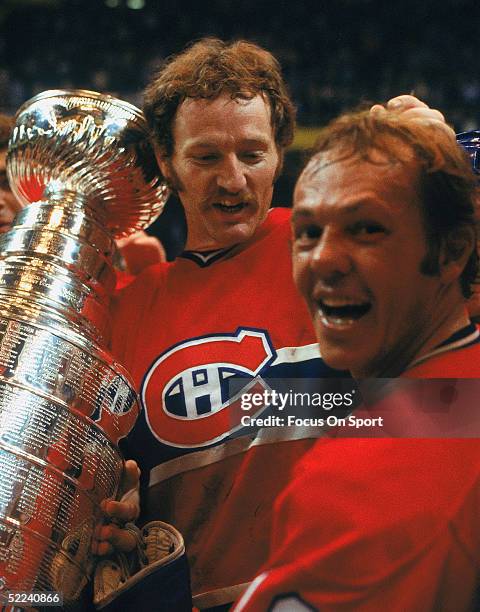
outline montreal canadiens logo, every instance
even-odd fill
[[[155,437],[160,441],[171,446],[191,448],[204,446],[220,441],[239,428],[242,415],[240,396],[246,389],[251,393],[265,389],[265,383],[256,377],[274,360],[276,356],[266,331],[240,327],[235,333],[195,338],[177,345],[163,353],[150,367],[142,384],[141,397],[148,425]],[[260,407],[258,413],[265,408]]]

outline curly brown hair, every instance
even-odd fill
[[[478,192],[477,182],[466,153],[457,143],[453,132],[445,126],[440,127],[430,123],[413,120],[400,112],[390,111],[377,114],[366,110],[344,114],[322,129],[313,148],[311,159],[320,157],[325,153],[334,151],[335,162],[357,157],[375,164],[373,152],[381,152],[385,158],[393,163],[409,163],[413,160],[419,170],[419,192],[428,251],[421,268],[424,274],[432,275],[438,273],[440,248],[443,244],[452,259],[458,258],[458,242],[454,238],[463,228],[470,228],[477,235],[477,222],[476,199]],[[479,258],[474,248],[460,278],[461,287],[464,298],[471,295],[471,285],[477,277]]]
[[[9,139],[14,126],[15,122],[14,118],[8,115],[0,113],[0,150],[7,149]]]
[[[166,158],[173,154],[174,145],[172,131],[172,125],[177,109],[186,98],[214,99],[227,92],[233,98],[250,99],[260,94],[268,100],[271,111],[271,119],[276,145],[280,152],[292,142],[295,123],[295,109],[288,93],[286,85],[281,75],[280,65],[271,53],[253,43],[242,40],[228,43],[216,38],[205,38],[193,44],[181,53],[169,59],[162,69],[157,73],[145,91],[144,112],[155,139],[155,143]]]

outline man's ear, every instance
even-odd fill
[[[464,226],[451,231],[447,237],[442,242],[441,250],[439,259],[440,265],[440,274],[445,283],[448,283],[457,280],[462,274],[473,251],[477,246],[477,236],[474,228],[469,226]]]

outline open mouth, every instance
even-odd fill
[[[371,308],[371,303],[367,302],[361,303],[351,303],[340,301],[336,303],[334,301],[327,303],[319,299],[318,304],[322,319],[326,324],[337,327],[347,326],[358,320],[369,312]]]
[[[223,212],[229,213],[231,214],[240,212],[249,205],[245,202],[241,202],[236,204],[216,203],[213,206],[219,210]]]

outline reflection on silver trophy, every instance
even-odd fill
[[[92,565],[91,544],[94,526],[100,518],[99,501],[117,496],[123,461],[116,443],[132,428],[138,413],[137,398],[127,373],[106,350],[109,326],[108,307],[116,279],[111,260],[115,247],[113,238],[144,228],[158,216],[169,193],[158,179],[156,164],[143,117],[138,109],[112,97],[82,90],[44,92],[23,105],[18,112],[8,158],[8,174],[13,191],[26,207],[17,216],[13,229],[0,238],[0,580],[5,591],[61,591],[66,602],[76,599],[87,580]]]

